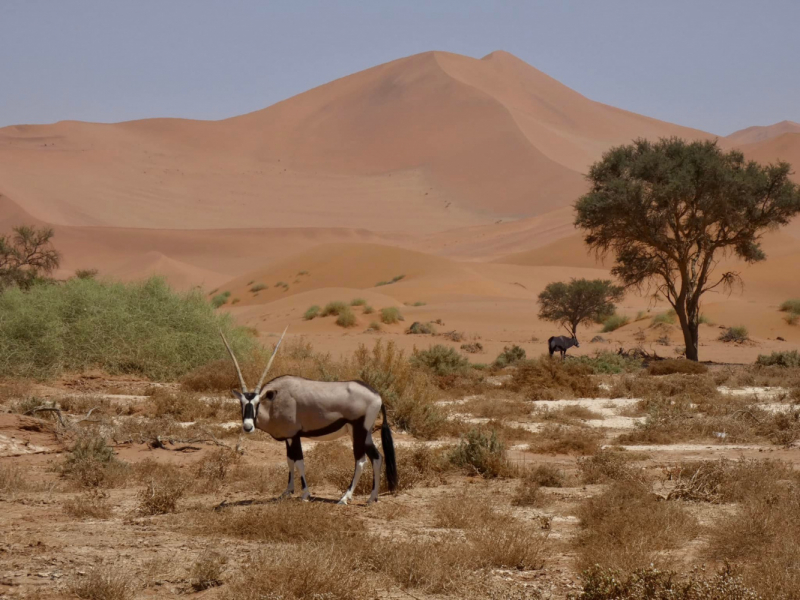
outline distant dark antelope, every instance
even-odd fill
[[[288,485],[283,495],[290,496],[295,492],[295,468],[299,472],[303,500],[310,499],[310,493],[305,476],[301,438],[311,438],[319,440],[333,439],[350,433],[352,439],[355,464],[355,471],[351,484],[339,501],[343,505],[350,501],[364,467],[371,460],[373,472],[373,488],[367,503],[377,501],[383,459],[373,442],[372,429],[378,415],[382,414],[381,438],[385,459],[388,487],[391,492],[397,488],[397,468],[392,437],[382,398],[376,390],[360,381],[322,382],[291,376],[281,376],[263,384],[283,337],[279,341],[254,391],[249,392],[235,356],[223,334],[221,336],[231,356],[239,378],[241,390],[232,390],[233,395],[241,402],[244,433],[252,433],[258,428],[280,441],[285,441],[289,471]]]
[[[548,339],[548,348],[551,358],[557,350],[561,353],[562,360],[565,359],[565,356],[568,349],[572,347],[579,347],[579,343],[574,332],[572,332],[572,337],[562,336],[553,336]]]

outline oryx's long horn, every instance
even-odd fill
[[[227,340],[220,329],[220,334],[225,345],[232,359],[235,366],[242,390],[242,392],[247,393],[248,391],[246,384],[239,365],[237,360]]]
[[[288,324],[276,346],[268,363],[255,389],[255,393],[258,394],[274,359],[277,353],[279,347],[281,343],[284,338],[285,334],[288,329]]]

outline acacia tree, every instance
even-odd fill
[[[614,303],[620,301],[624,295],[624,287],[616,286],[609,280],[602,280],[572,279],[569,283],[555,282],[548,284],[538,297],[541,307],[538,315],[540,319],[559,323],[569,328],[573,336],[576,336],[577,328],[582,322],[599,321],[613,314],[616,308]]]
[[[52,228],[38,228],[27,226],[14,227],[12,235],[0,235],[0,290],[13,285],[26,289],[30,287],[33,283],[57,269],[60,263],[60,254],[52,247],[51,242],[54,232]]]
[[[742,280],[737,272],[714,273],[720,257],[732,255],[748,263],[766,259],[760,243],[763,233],[786,223],[800,211],[800,188],[789,180],[790,165],[784,162],[763,166],[753,161],[745,161],[741,151],[723,152],[715,142],[687,142],[674,137],[653,143],[643,140],[611,149],[589,171],[591,190],[576,202],[576,226],[586,231],[585,242],[602,256],[612,252],[616,259],[611,272],[627,287],[649,288],[666,298],[676,311],[683,332],[687,358],[698,361],[698,332],[701,297],[707,292],[717,289],[729,291]]]

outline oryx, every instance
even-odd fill
[[[580,347],[574,330],[568,331],[571,335],[570,337],[562,336],[553,336],[548,339],[548,349],[551,357],[557,351],[561,352],[562,361],[565,357],[566,351],[571,347]]]
[[[289,473],[288,485],[282,496],[294,494],[294,467],[299,471],[304,501],[311,496],[305,477],[301,438],[314,438],[320,440],[336,439],[349,432],[352,438],[355,466],[352,482],[338,503],[345,504],[351,499],[367,460],[371,460],[373,472],[373,488],[367,503],[377,501],[379,489],[382,458],[373,441],[372,430],[379,412],[383,415],[381,430],[381,439],[386,461],[386,473],[389,490],[394,491],[397,485],[397,470],[392,436],[382,399],[377,391],[362,381],[323,382],[292,376],[280,376],[262,385],[285,334],[285,330],[253,392],[248,390],[236,358],[224,335],[220,333],[238,374],[241,390],[232,390],[232,394],[241,402],[244,433],[251,433],[257,428],[286,444]]]

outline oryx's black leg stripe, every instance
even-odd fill
[[[289,440],[286,441],[287,447],[287,456],[290,460],[297,461],[303,460],[303,454],[301,442],[299,434]]]
[[[380,453],[374,445],[370,444],[366,446],[366,453],[370,460],[376,460],[380,459]]]
[[[301,489],[306,490],[308,487],[306,480],[304,476],[301,476]]]

